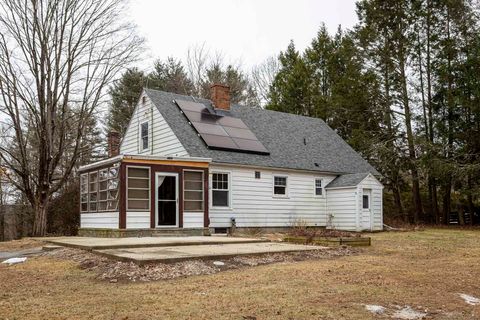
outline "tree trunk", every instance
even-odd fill
[[[400,47],[399,59],[400,79],[402,87],[402,100],[405,112],[405,123],[407,134],[407,139],[410,163],[410,168],[412,179],[412,192],[414,207],[414,223],[418,223],[420,218],[422,215],[422,207],[420,193],[419,180],[417,167],[413,132],[412,128],[411,119],[411,112],[409,102],[408,92],[407,87],[407,81],[405,69],[405,61],[403,53]]]
[[[42,237],[46,235],[47,222],[48,200],[46,199],[40,199],[34,206],[33,208],[35,217],[33,227],[33,236]]]
[[[449,223],[449,219],[451,208],[451,178],[448,178],[448,180],[445,184],[444,186],[443,205],[443,224],[447,224]]]

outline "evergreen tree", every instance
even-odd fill
[[[187,95],[191,95],[194,89],[192,81],[188,77],[186,72],[181,62],[170,57],[165,61],[157,60],[154,65],[154,71],[148,75],[148,79],[146,84],[148,88],[153,88],[164,91]]]
[[[128,70],[114,84],[109,90],[111,100],[107,117],[107,131],[111,131],[113,130],[119,132],[122,137],[127,127],[140,95],[146,83],[147,78],[143,71],[139,71],[136,67]]]
[[[267,109],[291,113],[308,116],[315,116],[316,112],[313,99],[312,80],[309,69],[304,59],[295,48],[293,41],[291,41],[285,52],[281,52],[279,56],[280,68],[272,84],[269,96],[270,100],[266,107]]]

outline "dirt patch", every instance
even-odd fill
[[[213,274],[220,271],[283,262],[290,262],[307,260],[332,258],[356,254],[359,250],[344,246],[339,248],[328,248],[312,251],[268,254],[251,256],[239,256],[228,259],[216,260],[191,260],[168,264],[160,263],[155,263],[142,265],[138,265],[132,262],[123,262],[117,261],[85,251],[78,249],[64,248],[40,254],[46,257],[74,261],[82,269],[96,273],[96,278],[113,282],[123,281],[132,282],[140,281],[144,282],[171,279],[196,275]]]

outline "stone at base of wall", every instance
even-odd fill
[[[240,234],[249,234],[253,235],[265,233],[283,233],[291,231],[295,227],[234,227],[236,228],[228,227],[210,227],[210,234],[220,233],[235,234],[235,233]],[[326,229],[322,226],[313,226],[311,227],[307,227],[307,229]]]
[[[78,231],[78,236],[89,237],[113,238],[132,237],[139,237],[172,236],[209,236],[210,232],[209,228],[201,228],[185,229],[181,228],[161,229],[115,229],[93,228],[80,228]]]

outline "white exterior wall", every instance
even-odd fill
[[[358,186],[358,192],[360,196],[358,198],[358,204],[359,208],[362,208],[362,203],[363,189],[371,189],[371,198],[372,222],[372,230],[383,230],[383,185],[371,175],[368,175]]]
[[[137,229],[150,228],[150,214],[149,210],[148,212],[127,211],[126,216],[126,228],[129,229]]]
[[[346,187],[334,189],[327,189],[327,210],[329,215],[332,215],[331,222],[327,227],[343,230],[357,231],[370,230],[383,230],[383,185],[371,175],[369,175],[355,187]],[[363,198],[363,189],[371,189],[370,205],[371,215],[370,219],[371,223],[371,228],[363,228],[362,220]]]
[[[230,217],[236,218],[236,227],[288,227],[301,220],[310,226],[326,226],[326,197],[325,193],[321,196],[315,196],[314,191],[315,178],[323,178],[323,187],[334,179],[335,175],[325,175],[305,172],[228,166],[212,164],[210,168],[209,186],[210,192],[209,198],[210,206],[209,216],[210,220],[210,227],[230,227]],[[213,172],[228,172],[230,176],[230,208],[216,208],[211,206],[212,201],[211,192],[211,180]],[[273,177],[276,174],[288,177],[288,197],[274,197],[273,192]],[[261,171],[261,179],[255,179],[255,171]]]
[[[204,212],[184,212],[183,215],[183,228],[203,228],[204,226]]]
[[[80,216],[80,228],[97,228],[118,229],[119,227],[119,212],[99,212],[97,213],[82,213]]]
[[[131,120],[121,144],[120,149],[120,154],[142,154],[162,156],[188,157],[188,153],[158,110],[153,104],[145,93],[143,93],[132,116]],[[139,125],[145,121],[149,121],[149,150],[141,152],[139,144]],[[146,100],[144,105],[142,102],[144,95]]]
[[[350,230],[354,231],[357,230],[358,205],[357,194],[357,187],[351,187],[349,188],[327,189],[327,212],[330,221],[328,221],[327,227],[334,229],[345,230]]]

